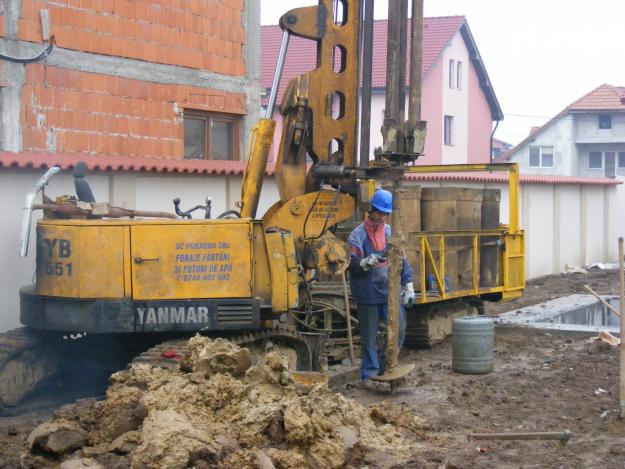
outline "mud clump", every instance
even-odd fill
[[[224,339],[217,339],[213,341],[208,338],[200,336],[194,336],[188,343],[189,352],[181,361],[180,367],[183,372],[196,372],[203,373],[207,378],[218,373],[227,373],[233,376],[238,377],[242,376],[251,365],[251,354],[249,350],[238,346]]]
[[[289,359],[280,352],[269,352],[258,364],[251,366],[251,352],[227,341],[196,336],[189,343],[189,352],[178,369],[172,370],[140,364],[112,375],[105,400],[66,406],[47,424],[47,429],[66,428],[83,437],[79,444],[64,451],[41,454],[42,445],[30,445],[35,454],[27,451],[26,457],[46,458],[49,462],[59,464],[87,459],[107,468],[114,460],[116,466],[134,469],[231,468],[297,469],[302,468],[332,469],[349,466],[368,452],[387,453],[393,461],[409,458],[414,452],[414,435],[408,435],[406,430],[421,431],[421,422],[408,412],[388,404],[379,404],[371,409],[332,391],[320,384],[304,391],[295,386],[291,376]]]

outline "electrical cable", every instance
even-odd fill
[[[234,215],[234,218],[241,218],[240,212],[236,210],[226,210],[217,217],[217,219],[232,218],[230,215]]]
[[[55,40],[54,36],[51,36],[48,46],[41,52],[37,56],[28,58],[14,57],[1,53],[0,54],[0,59],[6,60],[10,62],[17,63],[30,63],[39,61],[46,58],[52,51],[55,44]]]
[[[341,332],[347,332],[347,328],[341,329],[325,329],[316,327],[309,324],[303,321],[296,316],[296,311],[290,310],[289,313],[292,317],[292,318],[305,327],[309,329],[314,331],[326,333]],[[315,312],[333,311],[337,313],[341,317],[343,317],[342,312],[340,309],[331,303],[320,300],[313,300],[314,305],[319,307]],[[309,314],[306,312],[302,311],[301,314]],[[352,317],[352,322],[355,322],[355,318]]]

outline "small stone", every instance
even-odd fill
[[[256,459],[256,467],[259,469],[276,469],[275,466],[272,461],[267,455],[264,451],[260,450],[255,453]]]
[[[200,336],[196,336],[189,341],[189,352],[181,361],[180,366],[182,371],[187,372],[198,372],[208,377],[218,373],[228,373],[236,377],[243,376],[245,372],[251,365],[251,354],[248,349],[239,347],[224,339],[219,338],[214,340]]]
[[[356,445],[359,441],[359,439],[355,432],[350,428],[345,426],[341,426],[338,428],[338,432],[342,440],[344,448],[350,449]]]
[[[89,458],[83,458],[79,459],[73,459],[67,460],[60,464],[59,468],[62,469],[104,469],[103,466],[93,459]]]
[[[82,447],[88,444],[88,434],[79,426],[67,420],[58,420],[44,423],[35,428],[27,438],[29,450],[39,450],[57,455],[61,455]]]
[[[239,442],[234,438],[229,437],[225,435],[218,435],[215,439],[215,443],[218,445],[219,449],[217,453],[217,460],[223,460],[229,455],[241,449]]]
[[[109,451],[119,454],[127,454],[131,452],[138,447],[141,443],[141,436],[140,432],[136,431],[130,431],[123,434],[116,438],[110,443],[109,447]]]

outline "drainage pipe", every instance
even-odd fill
[[[619,237],[618,243],[619,245],[619,273],[620,295],[620,340],[620,362],[619,385],[619,415],[621,419],[625,417],[625,284],[624,261],[624,246],[623,237]]]

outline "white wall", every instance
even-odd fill
[[[577,162],[573,131],[572,117],[568,115],[556,121],[550,126],[540,133],[512,155],[511,161],[519,163],[520,171],[523,174],[568,175],[577,175]],[[529,147],[552,147],[553,151],[553,167],[529,167]]]
[[[616,190],[607,192],[607,197],[608,214],[607,218],[608,234],[608,238],[604,241],[607,248],[606,258],[613,260],[618,260],[618,237],[625,237],[625,216],[623,216],[623,212],[625,205],[625,184],[620,184]]]

